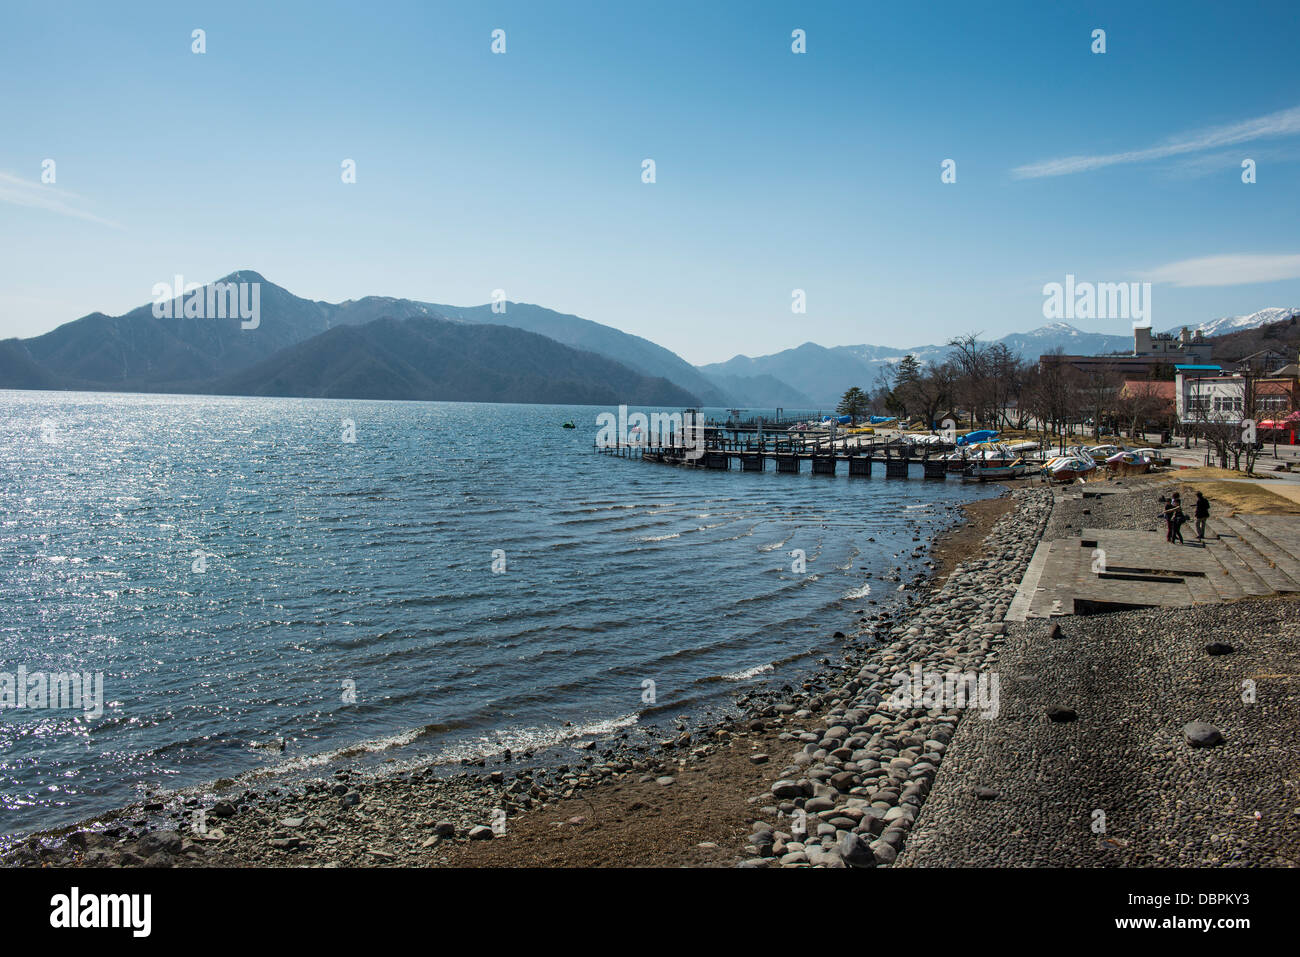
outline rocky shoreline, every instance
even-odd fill
[[[743,866],[875,867],[892,865],[922,810],[966,705],[996,709],[996,686],[988,686],[982,701],[974,677],[990,668],[1005,637],[1004,616],[1053,509],[1050,490],[1030,487],[1015,490],[1016,509],[1001,520],[984,541],[985,557],[962,562],[939,588],[904,620],[876,629],[876,643],[854,659],[841,684],[824,694],[800,696],[773,709],[785,720],[781,740],[800,749],[766,792],[755,800],[760,805]],[[930,676],[969,675],[964,697],[943,693]]]
[[[584,754],[572,763],[524,766],[508,753],[483,770],[474,767],[451,774],[432,766],[375,779],[344,769],[295,789],[275,786],[225,794],[209,807],[197,796],[181,797],[168,804],[126,810],[94,827],[33,836],[12,849],[2,862],[8,866],[238,867],[243,866],[420,866],[473,863],[465,851],[486,844],[505,846],[519,819],[582,801],[603,790],[641,786],[664,794],[681,776],[719,759],[736,757],[745,743],[752,752],[739,758],[761,774],[768,765],[767,751],[804,741],[804,750],[761,801],[731,794],[740,814],[752,819],[756,802],[772,820],[771,827],[756,826],[749,841],[737,838],[709,863],[829,865],[891,862],[920,806],[957,720],[955,711],[892,712],[879,701],[889,675],[914,665],[974,671],[983,667],[1001,640],[1001,620],[1051,508],[1050,491],[1031,487],[1013,491],[1014,508],[978,547],[988,556],[959,563],[942,582],[923,583],[916,604],[858,619],[861,629],[844,640],[845,667],[822,658],[821,670],[792,685],[743,693],[736,699],[742,713],[720,721],[704,719],[693,729],[680,719],[676,732],[649,746],[631,744],[626,733],[580,745]],[[801,843],[780,827],[782,819],[801,810],[807,813],[815,836]],[[569,816],[568,826],[581,828],[586,815]],[[610,858],[608,865],[639,863]]]

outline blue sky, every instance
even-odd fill
[[[1071,275],[1098,283],[1151,279],[1156,328],[1300,303],[1300,92],[1294,60],[1300,29],[1293,4],[1107,3],[242,3],[215,3],[10,5],[0,37],[0,336],[30,336],[97,309],[114,315],[150,300],[152,285],[178,273],[195,282],[251,267],[300,296],[335,301],[374,293],[465,305],[487,302],[493,290],[643,335],[700,364],[804,343],[917,345],[976,330],[992,337],[1042,325],[1043,285]],[[1077,320],[1088,331],[1127,333],[1128,320]],[[807,31],[807,54],[790,52],[794,28]],[[1257,183],[1241,183],[1242,159],[1257,161]],[[956,160],[957,183],[940,183],[940,163]],[[806,290],[807,314],[790,312],[794,288]],[[657,183],[641,183],[642,159],[655,159]],[[1094,28],[1106,29],[1106,54],[1090,52]],[[506,30],[506,54],[491,53],[491,31]],[[357,183],[341,183],[342,160],[356,160]],[[56,160],[56,184],[41,184],[43,159]],[[194,28],[206,30],[207,53],[190,52]]]

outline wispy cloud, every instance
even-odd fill
[[[1090,171],[1116,165],[1144,162],[1220,148],[1263,138],[1300,134],[1300,106],[1238,123],[1199,130],[1184,134],[1163,144],[1144,149],[1115,153],[1064,157],[1016,167],[1011,173],[1017,178],[1037,178],[1066,175]]]
[[[1300,254],[1230,254],[1184,260],[1160,266],[1141,275],[1143,280],[1182,287],[1229,286],[1300,278]]]
[[[57,188],[53,185],[26,180],[0,170],[0,202],[31,208],[41,209],[119,229],[124,228],[119,224],[96,215],[80,207],[85,201],[79,195]]]
[[[1231,172],[1234,179],[1242,173],[1242,160],[1250,158],[1262,167],[1266,164],[1270,167],[1281,164],[1295,162],[1300,156],[1294,148],[1268,147],[1257,147],[1248,151],[1236,150],[1218,151],[1175,159],[1168,166],[1166,172],[1168,179],[1183,180],[1202,178],[1206,176]]]

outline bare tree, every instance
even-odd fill
[[[1136,438],[1140,430],[1144,431],[1151,420],[1161,417],[1166,411],[1168,400],[1163,394],[1159,383],[1151,381],[1125,383],[1116,398],[1115,413],[1127,427],[1127,432],[1131,438]]]
[[[1090,366],[1081,376],[1081,397],[1084,403],[1083,407],[1091,413],[1093,438],[1098,441],[1103,420],[1111,416],[1115,410],[1121,382],[1120,374],[1114,366]]]
[[[970,424],[973,428],[981,416],[987,412],[990,405],[988,390],[990,374],[989,347],[979,341],[977,332],[950,339],[948,345],[952,350],[952,360],[959,372],[955,389],[967,408],[970,416]]]
[[[1023,424],[1023,414],[1019,412],[1019,402],[1024,386],[1025,365],[1020,356],[1003,343],[995,343],[987,349],[986,362],[989,373],[989,386],[986,392],[991,405],[991,415],[1000,428],[1011,425],[1009,410],[1014,401]]]
[[[908,385],[912,407],[923,415],[928,425],[935,422],[940,412],[946,411],[952,407],[956,374],[953,365],[948,362],[937,363],[929,362],[919,377]]]
[[[1076,377],[1070,367],[1060,360],[1062,350],[1058,348],[1052,353],[1048,353],[1048,361],[1042,361],[1027,374],[1025,389],[1026,404],[1044,432],[1050,432],[1063,452],[1070,417],[1078,406]]]

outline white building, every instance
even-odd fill
[[[1179,421],[1185,424],[1212,423],[1239,425],[1243,419],[1282,415],[1290,411],[1294,403],[1295,380],[1286,378],[1254,378],[1255,394],[1252,410],[1245,408],[1247,379],[1243,376],[1225,374],[1218,365],[1176,365],[1175,388],[1176,411]]]

